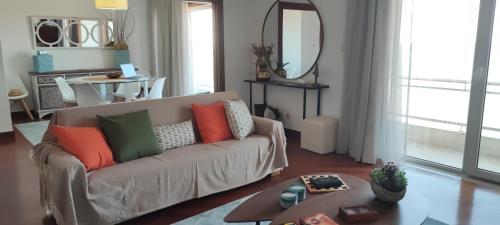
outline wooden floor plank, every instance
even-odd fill
[[[255,183],[221,193],[185,202],[123,223],[129,225],[139,224],[144,225],[166,225],[192,216],[262,190],[280,182],[300,175],[318,172],[340,172],[360,177],[369,180],[368,174],[373,165],[358,163],[348,157],[335,154],[321,155],[300,149],[299,135],[290,132],[288,139],[287,152],[290,166],[281,172],[278,176],[268,177]],[[463,224],[486,225],[499,223],[498,219],[500,215],[500,191],[497,186],[479,184],[457,176],[444,175],[421,169],[407,168],[410,188],[419,192],[428,198],[431,204],[431,217],[450,224]],[[36,167],[29,157],[29,150],[33,146],[16,130],[14,143],[0,144],[0,223],[25,225],[40,224],[55,224],[53,220],[44,216],[44,211],[39,204],[38,174]],[[14,117],[14,122],[28,122],[29,120],[20,116]]]

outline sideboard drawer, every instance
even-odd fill
[[[80,77],[87,77],[91,75],[87,73],[85,74],[75,74],[67,75],[66,74],[65,79],[70,79]]]
[[[43,110],[55,109],[64,108],[64,104],[61,93],[60,92],[58,86],[53,85],[50,85],[46,86],[39,86],[40,104],[40,109]]]
[[[64,77],[63,75],[46,75],[42,76],[37,76],[37,83],[40,84],[55,84],[54,78],[61,77],[65,78]]]

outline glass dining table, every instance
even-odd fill
[[[73,85],[90,84],[98,87],[99,93],[103,98],[107,98],[108,94],[108,87],[111,83],[113,87],[115,83],[116,84],[125,83],[140,82],[143,86],[143,97],[147,97],[149,94],[149,89],[146,87],[149,87],[149,82],[153,78],[149,76],[139,76],[135,78],[109,78],[105,75],[98,75],[94,76],[78,77],[68,79],[65,81],[69,84]],[[77,88],[77,86],[74,87]]]

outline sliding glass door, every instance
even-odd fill
[[[495,0],[482,0],[479,19],[474,63],[473,78],[471,88],[472,89],[469,107],[469,124],[467,132],[466,149],[464,164],[464,173],[483,178],[500,182],[500,62],[500,10],[496,10],[499,5],[495,4]]]
[[[411,46],[409,58],[404,60],[409,68],[406,76],[409,80],[408,105],[407,156],[455,168],[461,169],[463,163],[470,91],[479,11],[480,6],[479,1],[463,0],[411,0],[405,2],[405,7],[402,24],[404,34],[410,36],[411,42],[406,44]]]
[[[214,50],[213,39],[214,35],[213,9],[212,3],[208,2],[197,2],[192,1],[188,2],[189,10],[188,14],[189,18],[189,30],[190,44],[191,68],[193,76],[193,84],[194,88],[193,93],[199,93],[214,92]]]
[[[500,182],[500,7],[494,0],[473,1],[469,0],[407,0],[406,4],[408,15],[403,15],[403,28],[408,26],[411,38],[408,65],[408,111],[407,156],[421,160],[462,170],[465,174]],[[405,18],[412,18],[405,25]]]

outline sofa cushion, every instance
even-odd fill
[[[189,120],[184,122],[172,124],[167,124],[154,127],[154,131],[156,138],[161,150],[166,150],[185,146],[194,144],[196,141],[192,122],[193,121]]]
[[[78,158],[84,165],[87,171],[103,168],[115,164],[111,150],[109,147],[103,134],[98,128],[92,127],[68,127],[53,125],[55,126],[51,126],[50,132],[56,137],[58,143],[64,150]]]
[[[241,99],[236,101],[224,101],[225,110],[231,131],[233,135],[236,139],[240,140],[246,137],[254,132],[255,128],[252,116],[249,111],[245,103]]]
[[[227,119],[225,111],[223,102],[219,102],[217,103],[208,105],[192,104],[192,109],[196,124],[201,137],[203,143],[212,143],[229,139],[233,138]]]
[[[161,152],[156,139],[148,112],[147,110],[141,111],[114,116],[105,117],[97,115],[101,127],[112,150],[115,161],[120,162],[124,162],[143,157],[157,154]]]

